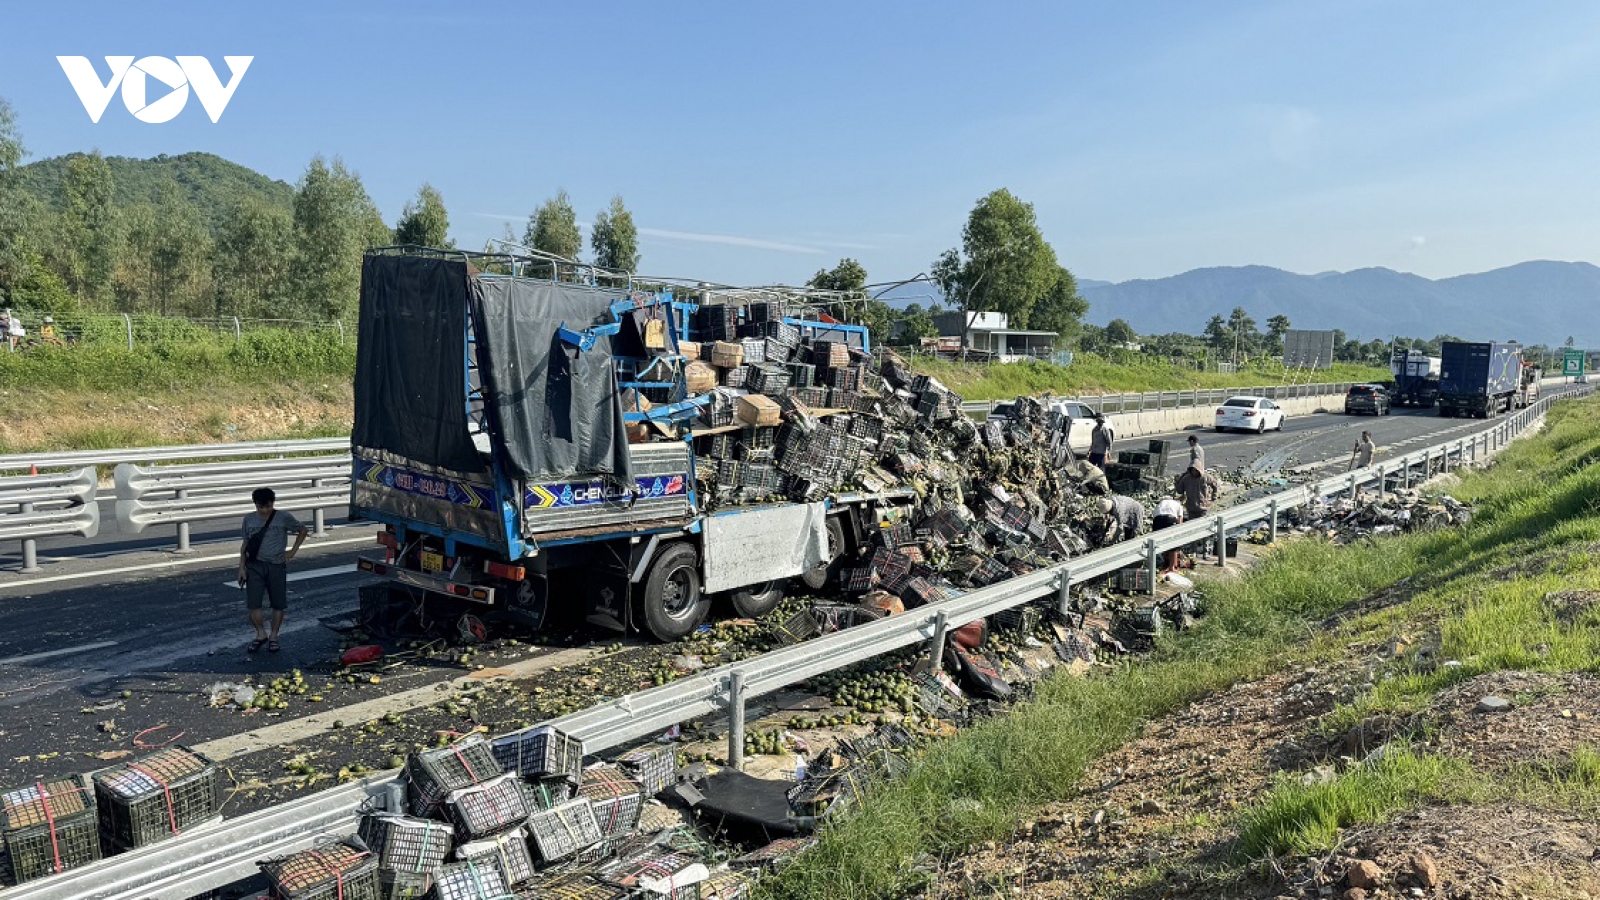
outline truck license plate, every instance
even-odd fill
[[[421,565],[423,570],[433,572],[442,572],[444,568],[444,557],[442,553],[423,551],[421,554]]]

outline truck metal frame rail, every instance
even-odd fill
[[[1379,464],[1218,511],[1214,515],[1065,561],[1052,567],[901,614],[720,667],[596,705],[546,723],[582,738],[587,752],[598,752],[657,733],[686,720],[717,714],[729,716],[730,762],[737,765],[742,757],[744,704],[750,698],[914,644],[929,642],[938,654],[946,630],[1025,603],[1051,599],[1065,607],[1071,587],[1130,565],[1155,566],[1159,553],[1266,522],[1271,540],[1277,537],[1278,517],[1287,510],[1374,484],[1383,493],[1391,481],[1403,489],[1435,472],[1486,460],[1539,420],[1555,401],[1589,394],[1588,387],[1544,398],[1472,435],[1418,450]],[[173,838],[169,841],[0,892],[0,900],[82,900],[107,898],[180,900],[255,874],[255,860],[308,847],[322,835],[353,832],[363,802],[380,802],[396,773],[387,772]],[[1225,561],[1226,540],[1217,543],[1219,564]]]

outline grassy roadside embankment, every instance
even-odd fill
[[[0,355],[0,453],[67,450],[341,435],[349,433],[355,348],[329,332],[266,330],[245,333],[240,340],[199,331],[128,348],[112,344],[88,344],[62,348],[42,347]]]
[[[1435,721],[1420,713],[1450,687],[1506,670],[1555,674],[1600,672],[1600,604],[1565,609],[1547,600],[1552,591],[1600,590],[1600,400],[1555,406],[1544,433],[1513,445],[1489,470],[1467,474],[1453,492],[1480,505],[1474,522],[1463,530],[1405,535],[1338,547],[1313,538],[1284,542],[1247,576],[1208,587],[1212,612],[1200,629],[1166,639],[1153,658],[1100,677],[1053,676],[1040,685],[1035,699],[1014,712],[928,748],[905,778],[877,789],[867,803],[822,835],[818,846],[761,888],[764,897],[790,900],[896,896],[922,890],[938,895],[936,869],[982,843],[1012,840],[1020,824],[1048,804],[1085,793],[1084,775],[1099,757],[1132,741],[1154,720],[1231,686],[1301,666],[1337,664],[1355,649],[1400,632],[1427,635],[1428,654],[1399,653],[1386,662],[1370,687],[1306,727],[1330,734],[1381,719],[1393,752],[1317,784],[1280,772],[1265,793],[1223,809],[1213,829],[1227,852],[1195,863],[1215,883],[1252,878],[1254,861],[1268,855],[1330,851],[1347,828],[1384,821],[1407,809],[1434,803],[1517,803],[1543,810],[1600,810],[1596,748],[1581,745],[1501,765],[1429,736]],[[1124,883],[1152,885],[1152,897],[1161,895],[1162,866],[1133,866]],[[1360,601],[1401,583],[1403,599],[1375,608]]]

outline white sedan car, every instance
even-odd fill
[[[1260,433],[1269,430],[1281,430],[1284,422],[1284,412],[1271,401],[1260,397],[1239,396],[1228,399],[1216,410],[1214,424],[1216,431],[1221,432],[1231,428]]]

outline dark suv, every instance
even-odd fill
[[[1352,415],[1360,413],[1370,413],[1374,415],[1388,415],[1391,410],[1391,398],[1387,389],[1377,385],[1355,385],[1348,389],[1345,399],[1345,413]]]

